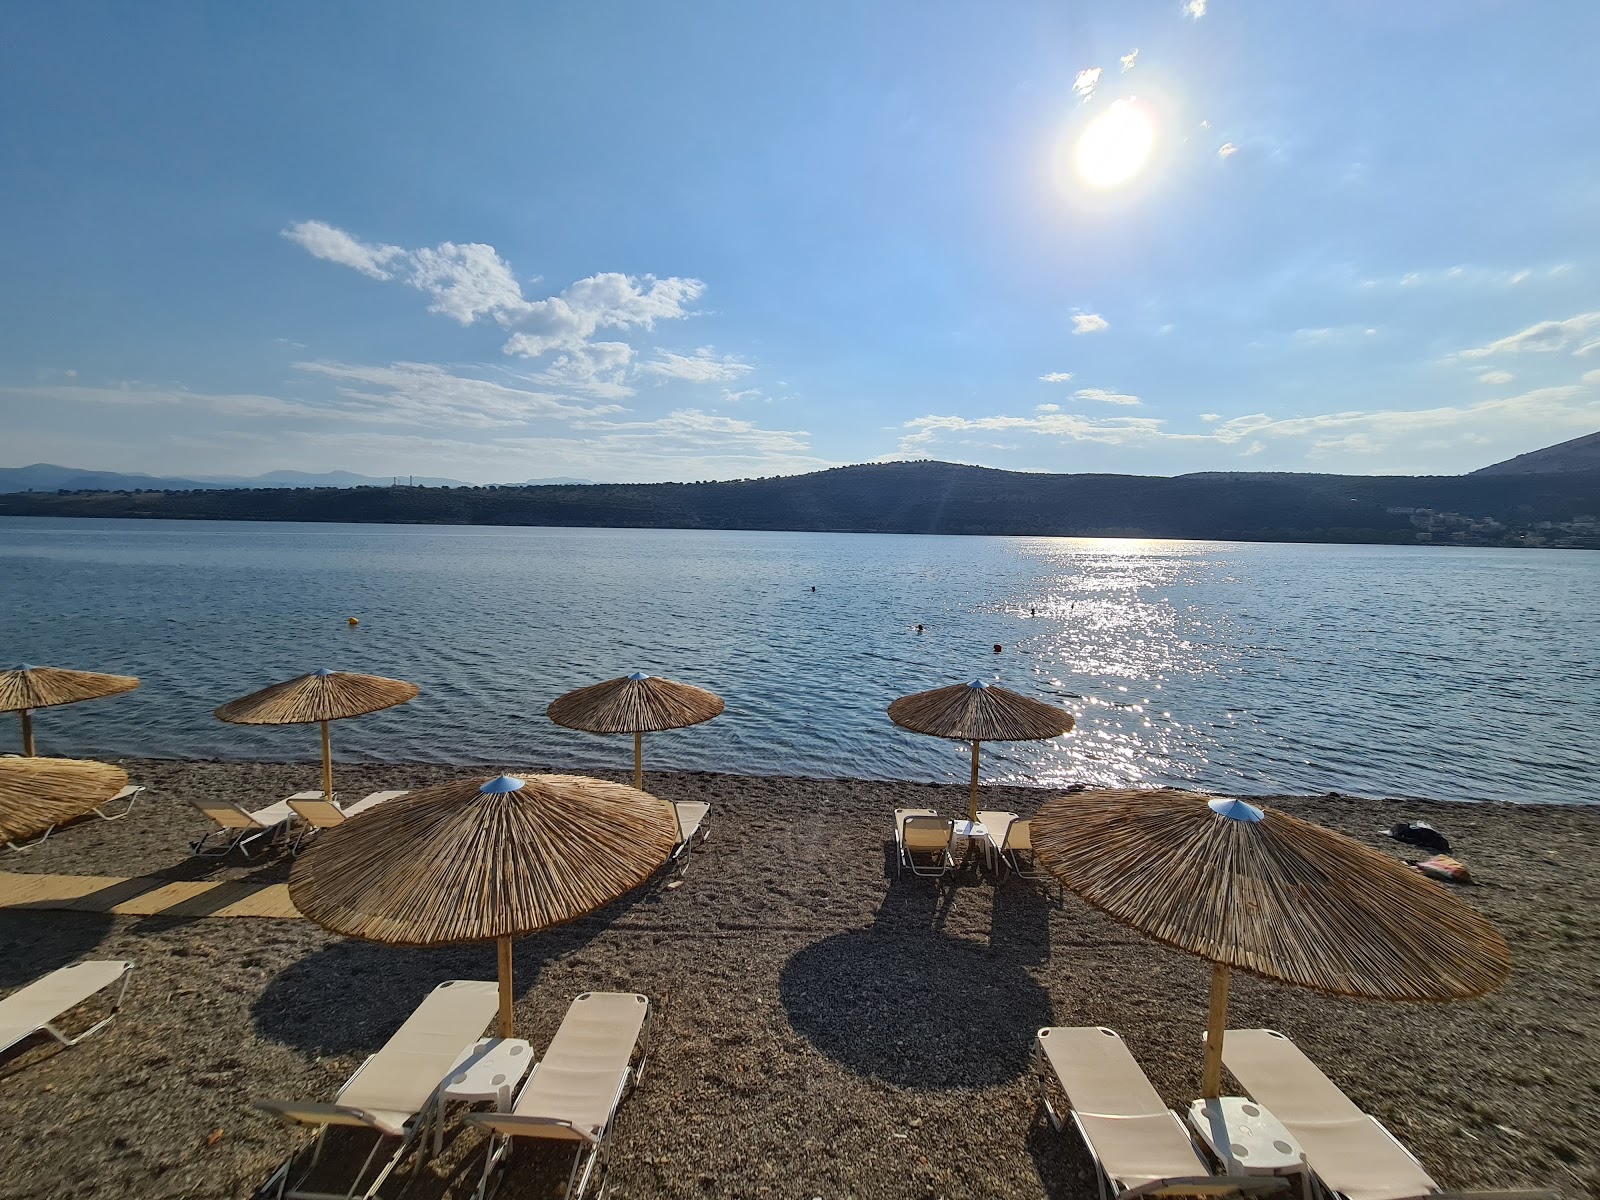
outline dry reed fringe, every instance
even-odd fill
[[[116,795],[129,782],[126,772],[117,766],[93,761],[42,757],[0,758],[0,840],[17,841],[35,836],[58,825],[86,814]]]
[[[549,704],[546,715],[556,724],[593,733],[654,732],[690,726],[712,719],[724,712],[724,700],[708,690],[654,676],[638,680],[621,677],[568,692]]]
[[[247,724],[298,724],[346,719],[381,710],[414,699],[421,691],[416,685],[395,679],[345,672],[334,672],[326,675],[308,674],[266,688],[217,708],[213,716],[225,722]]]
[[[969,741],[1047,739],[1072,730],[1075,718],[1063,709],[997,686],[977,688],[964,683],[903,696],[888,706],[888,715],[896,724],[916,732],[949,739]]]
[[[1341,996],[1401,1001],[1467,1000],[1498,989],[1510,974],[1507,943],[1485,918],[1412,869],[1333,830],[1267,808],[1260,823],[1222,819],[1207,806],[1207,797],[1171,791],[1111,790],[1051,798],[1031,823],[1034,853],[1056,878],[1088,903],[1161,943],[1243,971]]]
[[[136,677],[47,667],[34,667],[0,672],[0,713],[73,703],[123,693],[137,688],[140,682]]]
[[[354,937],[403,946],[438,946],[525,934],[574,920],[610,902],[644,881],[668,859],[677,841],[676,818],[671,804],[630,787],[586,777],[529,774],[521,791],[482,794],[483,779],[454,782],[396,798],[321,834],[291,870],[290,896],[302,914],[329,929]]]

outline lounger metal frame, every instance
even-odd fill
[[[250,858],[250,844],[269,835],[274,842],[286,836],[297,819],[291,816],[269,826],[233,827],[216,826],[190,845],[192,855],[202,857],[225,857],[238,848],[244,857]],[[208,850],[204,848],[210,840],[219,835],[225,837],[232,836],[220,850],[215,848]],[[238,805],[231,806],[247,816],[252,816]]]
[[[100,806],[89,810],[92,814],[105,821],[111,821],[123,819],[130,814],[139,795],[145,789],[143,785],[135,785],[124,788]],[[47,829],[32,841],[22,842],[7,840],[5,844],[10,849],[17,852],[26,852],[46,842],[53,832],[68,822],[62,822]],[[118,801],[126,801],[125,806],[121,812],[109,813],[103,810]]]
[[[330,1117],[302,1141],[258,1190],[257,1195],[271,1194],[278,1200],[355,1200],[358,1195],[364,1200],[372,1200],[387,1178],[402,1162],[424,1128],[437,1101],[437,1090],[434,1097],[406,1123],[403,1134],[395,1135],[377,1126],[372,1117],[361,1109],[333,1104],[284,1105],[283,1109],[302,1114],[322,1114]],[[376,1134],[374,1143],[347,1191],[340,1193],[301,1191],[298,1187],[308,1179],[318,1164],[329,1129],[335,1125],[365,1128]],[[395,1137],[399,1139],[396,1148],[367,1189],[357,1191],[386,1139]],[[377,1056],[373,1054],[365,1060],[338,1090],[342,1095]],[[309,1148],[311,1157],[291,1189],[289,1185],[295,1163]],[[286,1120],[299,1121],[285,1110],[274,1110]]]
[[[703,844],[708,840],[710,830],[707,823],[710,816],[709,805],[707,812],[702,818],[699,826],[693,835],[684,838],[682,823],[677,804],[672,802],[675,821],[679,839],[671,854],[671,861],[684,860],[679,874],[687,872],[690,850],[696,842]]]
[[[629,1091],[641,1082],[649,1059],[651,1033],[656,1007],[651,1003],[637,1041],[641,1056],[624,1073],[611,1102],[607,1119],[598,1136],[592,1136],[567,1122],[544,1119],[526,1119],[528,1129],[555,1126],[567,1129],[577,1141],[572,1165],[563,1195],[566,1200],[582,1200],[598,1166],[600,1176],[604,1174],[611,1135],[621,1103]],[[500,1182],[495,1173],[509,1157],[516,1136],[495,1131],[491,1135],[490,1148],[485,1161],[484,1171],[472,1200],[486,1200],[493,1195]],[[513,1125],[519,1119],[513,1114],[491,1114],[488,1119]],[[540,1064],[536,1064],[523,1082],[523,1089],[529,1087],[537,1075]]]
[[[1095,1168],[1101,1200],[1135,1200],[1139,1197],[1158,1195],[1170,1189],[1184,1195],[1254,1197],[1287,1190],[1291,1186],[1286,1178],[1272,1176],[1202,1175],[1159,1179],[1118,1191],[1077,1113],[1068,1106],[1068,1114]],[[1036,1035],[1032,1063],[1041,1107],[1050,1126],[1058,1133],[1064,1132],[1065,1123],[1050,1100],[1048,1086],[1055,1073]],[[1206,1152],[1182,1121],[1173,1115],[1202,1160]]]
[[[119,985],[110,1011],[106,1016],[75,1036],[66,1035],[52,1023],[46,1023],[37,1027],[34,1031],[48,1034],[65,1048],[75,1046],[110,1024],[117,1014],[125,997],[135,965],[132,961],[126,961],[117,981]],[[65,1016],[64,1012],[57,1015],[56,1021]],[[108,983],[94,994],[112,985]],[[91,997],[85,997],[84,1004]]]
[[[950,848],[950,842],[954,836],[954,819],[930,813],[918,812],[907,814],[902,821],[897,813],[895,836],[897,853],[896,862],[897,877],[909,869],[913,875],[928,878],[941,878],[955,869],[955,863]],[[912,821],[938,822],[946,828],[946,837],[937,865],[920,866],[912,852],[907,849],[904,836],[906,827]]]

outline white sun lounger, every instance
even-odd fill
[[[1041,1104],[1052,1126],[1059,1131],[1065,1126],[1051,1102],[1045,1068],[1053,1074],[1067,1098],[1070,1116],[1099,1172],[1102,1197],[1121,1200],[1170,1192],[1191,1195],[1259,1194],[1287,1189],[1287,1180],[1263,1176],[1215,1176],[1180,1118],[1167,1108],[1116,1032],[1102,1027],[1053,1027],[1040,1029],[1036,1035],[1035,1058]]]
[[[306,791],[254,812],[248,812],[233,802],[202,797],[187,797],[189,803],[214,822],[214,828],[190,846],[192,853],[201,856],[225,856],[237,847],[248,858],[251,844],[268,835],[281,836],[297,818],[291,806],[296,801],[321,800],[321,791]],[[208,841],[219,834],[226,840],[221,849],[204,849]]]
[[[1425,1200],[1429,1197],[1493,1197],[1504,1200],[1553,1200],[1557,1193],[1549,1190],[1447,1192],[1428,1175],[1419,1161],[1377,1119],[1362,1111],[1288,1037],[1271,1029],[1229,1030],[1224,1034],[1223,1062],[1252,1099],[1269,1111],[1301,1145],[1307,1165],[1330,1194],[1343,1200]]]
[[[707,839],[710,830],[703,827],[710,808],[709,803],[683,801],[673,803],[678,830],[678,841],[672,853],[674,859],[687,855],[697,835],[702,843]]]
[[[334,1102],[258,1101],[254,1105],[289,1122],[316,1129],[308,1143],[298,1146],[260,1189],[284,1200],[350,1200],[357,1196],[371,1198],[407,1153],[430,1114],[440,1085],[471,1052],[498,1011],[497,983],[455,980],[439,984],[377,1053],[369,1057],[342,1087]],[[335,1125],[363,1128],[378,1134],[373,1147],[347,1192],[321,1193],[298,1190],[318,1164],[328,1128]],[[367,1188],[358,1190],[386,1138],[398,1139],[398,1146]],[[290,1188],[295,1163],[309,1147],[311,1160]]]
[[[92,814],[106,821],[120,820],[131,813],[138,795],[146,789],[141,785],[124,786],[120,791],[97,807],[90,810]],[[23,852],[30,850],[48,840],[52,833],[62,825],[58,824],[47,829],[37,837],[28,842],[19,842],[7,841],[6,845],[14,851]],[[119,812],[108,811],[111,805],[122,803],[124,808]]]
[[[122,1002],[133,970],[133,962],[121,960],[92,960],[60,968],[26,985],[0,1001],[0,1054],[36,1033],[46,1033],[65,1046],[74,1046],[111,1022]],[[110,1014],[75,1036],[65,1035],[56,1025],[62,1016],[100,991],[120,981],[120,985]]]
[[[943,876],[955,867],[950,847],[954,832],[954,819],[939,816],[931,809],[896,809],[896,875],[908,869],[915,875],[929,877]],[[917,855],[923,855],[928,861],[919,864]]]
[[[466,1119],[493,1135],[475,1200],[487,1197],[516,1137],[530,1137],[574,1143],[574,1158],[564,1195],[567,1200],[580,1200],[603,1160],[616,1112],[627,1089],[641,1078],[648,1058],[651,1007],[647,996],[627,993],[585,993],[575,998],[542,1060],[534,1068],[509,1113],[472,1114]]]
[[[319,830],[333,828],[379,804],[406,794],[404,789],[372,793],[348,807],[323,799],[318,792],[315,798],[292,798],[286,802],[298,820],[301,829],[290,848],[292,854],[297,854],[306,840]]]

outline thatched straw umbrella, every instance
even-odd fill
[[[547,715],[556,724],[588,732],[607,734],[632,732],[634,736],[634,788],[642,788],[642,734],[690,726],[715,718],[724,711],[724,700],[708,690],[635,671],[631,675],[580,688],[560,696],[547,707]]]
[[[419,688],[412,683],[388,678],[323,669],[271,686],[214,709],[214,716],[226,722],[242,724],[283,724],[320,723],[321,729],[323,792],[328,801],[334,798],[329,722],[364,715],[403,703],[419,695]]]
[[[497,941],[500,988],[500,1036],[512,1037],[512,938],[565,923],[601,907],[642,883],[670,857],[678,831],[672,805],[633,788],[586,777],[553,774],[462,781],[410,792],[320,834],[291,870],[289,893],[301,913],[325,927],[349,936],[401,946],[430,947],[489,940]]]
[[[904,696],[894,701],[887,709],[890,720],[907,729],[932,736],[971,742],[970,819],[977,820],[980,745],[982,741],[1044,740],[1071,731],[1076,720],[1069,712],[1010,690],[975,679],[971,683],[954,685]]]
[[[1502,986],[1511,968],[1507,944],[1483,916],[1404,864],[1330,829],[1239,800],[1171,791],[1111,790],[1052,798],[1031,822],[1033,853],[1059,880],[1087,902],[1169,947],[1200,956],[1214,963],[1203,1081],[1203,1097],[1213,1100],[1220,1091],[1229,973],[1233,969],[1342,996],[1400,1001],[1442,1001],[1478,997]]]
[[[31,756],[35,754],[31,717],[32,709],[75,703],[117,694],[138,688],[140,682],[136,677],[47,667],[36,667],[23,664],[12,670],[0,672],[0,712],[16,711],[20,714],[23,755]]]
[[[122,768],[94,761],[41,757],[0,758],[0,841],[11,843],[47,832],[55,826],[88,813],[114,797],[129,782]]]

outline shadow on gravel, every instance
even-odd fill
[[[1027,1141],[1027,1149],[1034,1162],[1041,1187],[1047,1197],[1056,1200],[1094,1195],[1100,1189],[1098,1172],[1074,1126],[1068,1121],[1066,1128],[1059,1132],[1053,1128],[1041,1110],[1036,1110]]]
[[[105,913],[46,910],[17,909],[0,912],[0,989],[12,989],[31,982],[60,967],[70,965],[91,956],[112,929],[113,917]]]
[[[296,961],[270,980],[251,1008],[256,1034],[315,1056],[375,1050],[387,1040],[437,984],[450,979],[497,980],[496,948],[493,941],[432,949],[407,948],[345,938]],[[534,986],[545,963],[580,950],[638,905],[658,903],[675,874],[665,869],[640,888],[594,914],[564,926],[514,939],[514,987],[519,998]]]
[[[792,1026],[825,1055],[854,1072],[899,1086],[924,1089],[994,1086],[1017,1078],[1028,1069],[1031,1041],[1015,1033],[1053,1023],[1049,994],[1027,972],[1023,958],[914,924],[903,910],[885,921],[883,910],[872,928],[843,933],[819,941],[791,956],[780,974],[780,997]],[[921,902],[938,904],[932,893]]]

